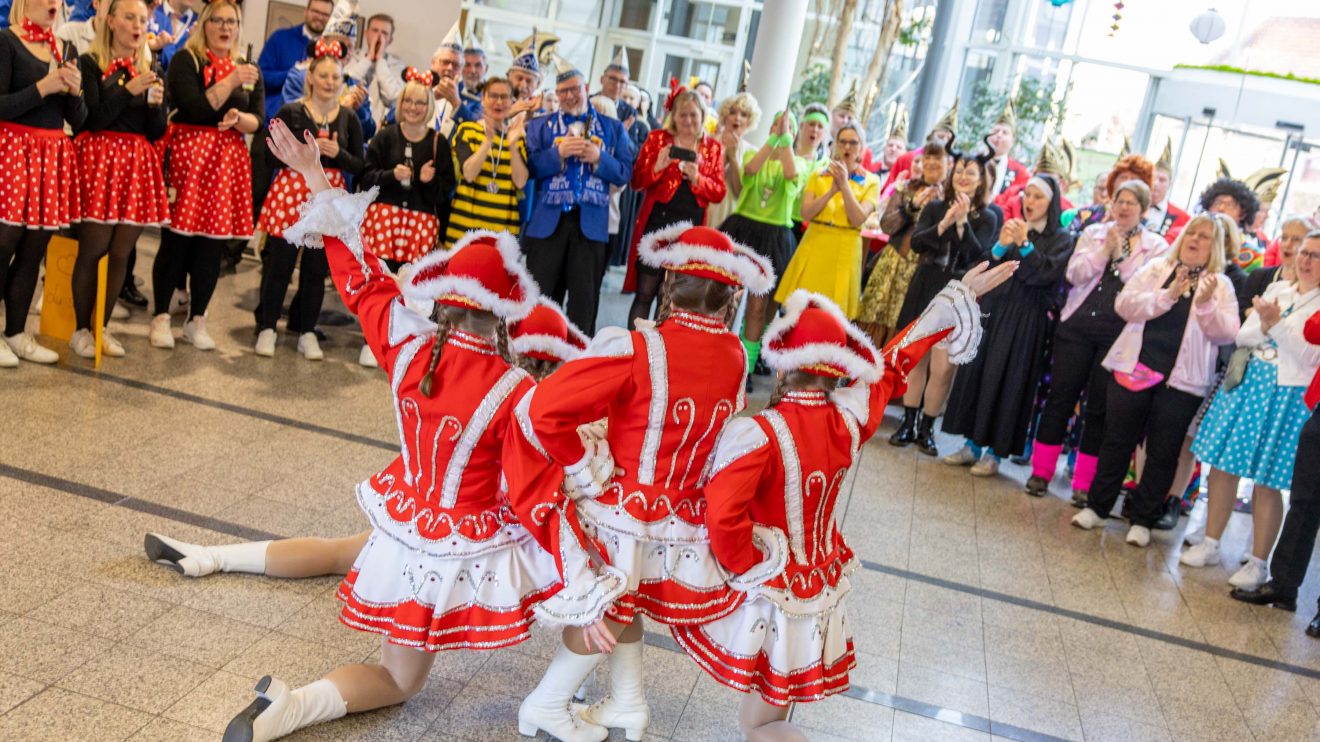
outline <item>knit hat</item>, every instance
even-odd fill
[[[800,289],[792,293],[783,307],[783,314],[772,322],[768,328],[762,344],[762,356],[770,368],[782,372],[799,371],[822,376],[857,379],[866,383],[878,381],[881,373],[880,355],[868,337],[846,318],[841,309],[827,297]]]
[[[478,230],[467,232],[450,250],[436,250],[414,262],[404,281],[403,292],[407,298],[417,301],[434,301],[451,306],[490,312],[506,320],[520,319],[530,311],[539,295],[539,289],[522,264],[520,247],[516,239],[507,233]]]
[[[557,304],[542,296],[526,316],[510,325],[511,348],[518,355],[555,363],[563,363],[573,360],[587,348],[589,340],[566,316]]]
[[[638,245],[638,257],[648,265],[715,281],[729,285],[746,287],[753,295],[767,294],[774,285],[775,274],[770,261],[747,247],[734,241],[721,231],[703,226],[692,226],[690,222],[683,221],[643,236]]]

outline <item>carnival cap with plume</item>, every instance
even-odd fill
[[[1171,137],[1166,137],[1166,141],[1163,150],[1155,163],[1155,168],[1164,170],[1165,172],[1172,173],[1173,169],[1173,163],[1172,142]]]
[[[901,101],[896,101],[892,125],[889,136],[890,139],[898,138],[905,142],[907,141],[909,132],[909,114],[907,108]]]
[[[539,76],[541,75],[541,68],[538,50],[538,42],[540,37],[535,26],[531,35],[521,47],[513,50],[514,56],[511,68],[521,70]],[[512,48],[512,41],[509,46]]]
[[[576,359],[589,345],[589,338],[571,322],[556,303],[542,296],[526,316],[512,323],[509,328],[511,348],[517,355],[555,363],[563,363]]]
[[[944,129],[950,132],[956,139],[957,133],[957,123],[959,108],[959,98],[956,97],[951,107],[936,124],[932,127],[932,131],[938,129]]]
[[[435,250],[412,263],[401,288],[406,298],[419,302],[432,301],[450,306],[489,312],[506,320],[520,319],[531,310],[540,292],[522,262],[522,253],[517,239],[508,233],[478,230],[468,232],[448,250]]]
[[[638,256],[646,265],[745,288],[754,295],[765,295],[773,287],[775,274],[770,261],[746,246],[736,242],[721,231],[684,221],[644,235],[638,245]]]
[[[858,114],[857,83],[856,79],[854,79],[848,91],[840,101],[832,107],[832,111],[841,111],[853,115],[855,118]]]
[[[783,314],[772,322],[767,329],[762,346],[762,357],[773,370],[784,373],[798,371],[827,377],[856,379],[864,383],[875,383],[881,376],[880,356],[869,338],[847,319],[837,305],[827,297],[800,289],[792,293],[783,307]]]
[[[1066,159],[1059,149],[1047,139],[1042,143],[1042,147],[1034,166],[1034,173],[1039,174],[1050,174],[1065,179],[1070,179],[1070,169]]]
[[[744,93],[748,92],[750,82],[751,68],[750,61],[744,59],[743,66],[743,73],[738,90],[739,93]]]
[[[539,67],[552,64],[554,46],[561,40],[557,35],[546,32],[540,32],[534,28],[533,34],[520,41],[509,40],[505,42],[515,58],[530,50],[534,55]]]
[[[358,0],[336,0],[329,18],[322,33],[322,38],[333,36],[356,40],[358,32]]]
[[[606,66],[606,71],[613,71],[618,72],[627,77],[631,76],[627,54],[627,46],[621,46],[612,61]]]
[[[1017,126],[1017,122],[1014,104],[1012,98],[1008,97],[1004,108],[995,122],[996,125],[1005,125],[1012,131],[1016,132]]]
[[[1127,134],[1124,134],[1121,148],[1117,159],[1121,159],[1133,152],[1132,142]]]
[[[462,34],[459,20],[456,20],[438,47],[437,52],[441,50],[450,50],[460,54],[463,52],[463,47]]]
[[[1264,167],[1245,177],[1243,181],[1256,195],[1262,204],[1270,204],[1276,199],[1287,175],[1288,170],[1276,167]]]

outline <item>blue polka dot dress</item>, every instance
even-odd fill
[[[1193,442],[1192,453],[1208,466],[1251,480],[1260,485],[1282,490],[1290,487],[1300,431],[1311,414],[1304,403],[1305,386],[1278,386],[1276,365],[1252,356],[1241,383],[1231,390],[1219,389]]]

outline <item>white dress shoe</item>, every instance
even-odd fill
[[[152,319],[149,330],[149,343],[154,347],[164,349],[174,349],[175,342],[172,331],[170,314],[159,314]]]
[[[308,332],[301,335],[298,342],[298,351],[303,354],[307,360],[316,361],[324,360],[324,353],[320,347],[316,335],[312,332]]]
[[[988,477],[996,475],[999,470],[999,463],[993,456],[986,454],[972,466],[969,473],[974,476],[983,477]]]
[[[379,365],[371,349],[368,345],[364,344],[360,352],[358,362],[360,366],[367,368],[378,368]]]
[[[0,337],[0,368],[16,368],[19,364],[19,360],[2,337]]]
[[[970,466],[978,462],[977,458],[969,446],[963,446],[958,450],[941,458],[942,462],[948,465],[955,466]]]
[[[1191,567],[1202,567],[1219,563],[1221,555],[1219,541],[1206,536],[1201,542],[1187,549],[1181,554],[1179,560],[1181,564]]]
[[[126,355],[126,351],[122,343],[116,339],[106,327],[102,333],[102,345],[103,354],[112,357],[122,357]]]
[[[59,361],[59,354],[39,344],[31,334],[25,332],[17,335],[5,337],[5,341],[16,356],[25,361],[41,364],[53,364]]]
[[[1151,533],[1148,527],[1137,525],[1132,525],[1129,530],[1125,538],[1126,543],[1143,548],[1149,545],[1151,538]]]
[[[273,329],[262,329],[258,335],[254,348],[256,355],[263,357],[273,357],[275,352],[277,339],[277,332]]]
[[[69,345],[74,354],[81,358],[92,359],[95,357],[95,351],[96,347],[95,338],[92,332],[87,329],[81,329],[76,331],[70,339]]]
[[[1097,527],[1101,527],[1105,524],[1105,519],[1100,517],[1095,511],[1088,507],[1078,512],[1071,520],[1071,524],[1076,527],[1086,530],[1091,530]]]
[[[193,345],[197,350],[210,351],[216,348],[215,342],[207,331],[205,316],[198,316],[185,323],[181,336],[182,340]]]

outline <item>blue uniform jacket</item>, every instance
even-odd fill
[[[525,138],[530,179],[535,182],[533,203],[528,221],[522,233],[530,238],[547,238],[553,234],[564,210],[560,205],[546,203],[547,189],[545,185],[553,177],[565,171],[565,165],[576,161],[561,162],[551,127],[557,116],[547,115],[533,119],[527,126]],[[609,186],[629,186],[636,152],[630,138],[617,120],[600,116],[599,121],[603,131],[600,160],[593,173]],[[584,236],[591,241],[608,242],[609,204],[581,204],[580,224]]]

